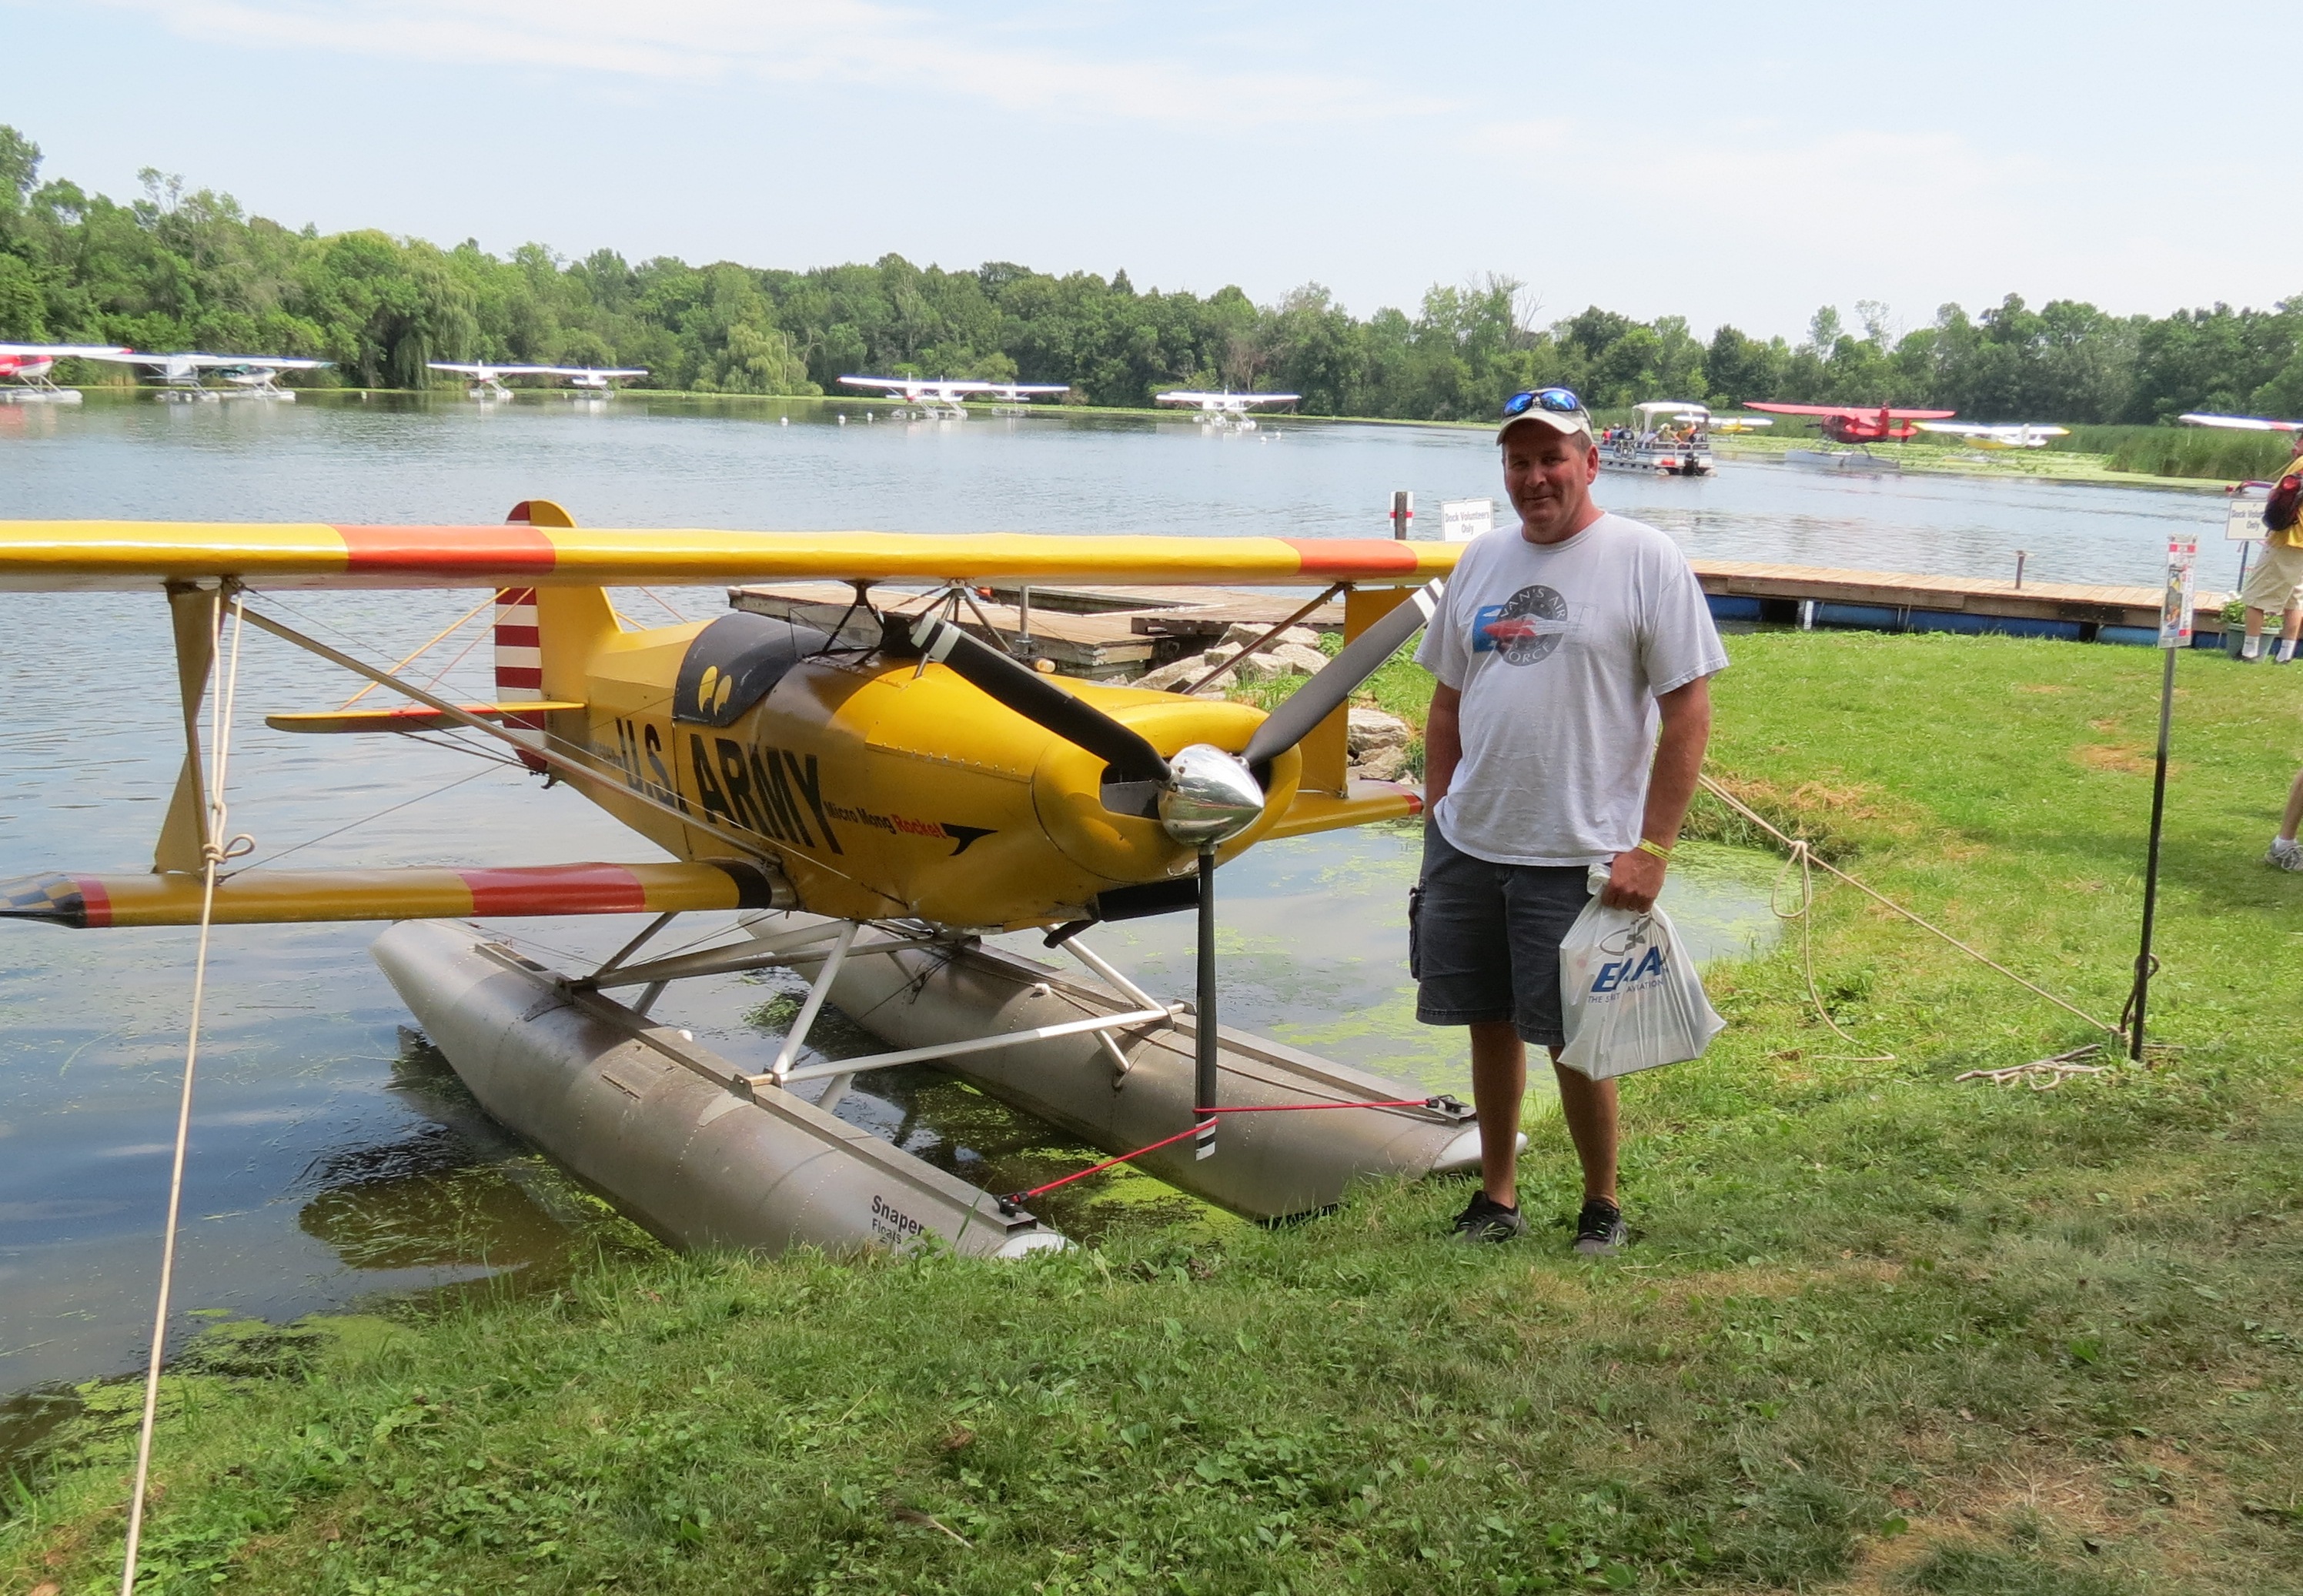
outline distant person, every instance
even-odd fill
[[[2299,772],[2291,785],[2280,829],[2272,843],[2265,859],[2266,863],[2286,871],[2303,872],[2303,844],[2298,842],[2299,827],[2303,827],[2303,772]]]
[[[2282,482],[2274,491],[2265,514],[2265,534],[2261,559],[2250,572],[2240,593],[2245,608],[2241,659],[2252,661],[2259,658],[2265,612],[2274,609],[2282,611],[2282,634],[2274,659],[2281,665],[2293,660],[2299,632],[2303,630],[2303,517],[2299,517],[2298,495]],[[2298,433],[2286,475],[2290,478],[2303,472],[2303,433]]]
[[[1627,1235],[1616,1192],[1617,1088],[1556,1064],[1565,1039],[1558,946],[1589,898],[1589,869],[1607,868],[1603,903],[1640,911],[1653,905],[1702,764],[1711,718],[1707,679],[1728,664],[1699,583],[1678,547],[1658,529],[1603,511],[1590,496],[1599,465],[1591,420],[1573,393],[1556,387],[1513,396],[1498,432],[1506,494],[1521,522],[1477,537],[1465,549],[1416,656],[1436,676],[1426,739],[1427,822],[1421,877],[1411,903],[1412,960],[1421,1021],[1468,1028],[1481,1147],[1481,1188],[1454,1224],[1465,1240],[1502,1242],[1524,1232],[1516,1190],[1516,1147],[1529,1043],[1551,1053],[1565,1118],[1582,1169],[1584,1196],[1574,1247],[1587,1255],[1612,1255]]]

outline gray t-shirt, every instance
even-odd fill
[[[1551,545],[1531,544],[1514,524],[1478,536],[1465,549],[1415,657],[1444,684],[1461,691],[1462,760],[1433,818],[1447,842],[1462,852],[1497,863],[1570,867],[1604,862],[1638,844],[1658,722],[1654,699],[1728,665],[1698,580],[1677,546],[1659,530],[1611,513],[1569,538]]]

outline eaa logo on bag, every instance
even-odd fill
[[[1653,920],[1643,915],[1631,924],[1599,940],[1598,951],[1611,957],[1599,966],[1589,990],[1591,996],[1618,995],[1652,977],[1660,979],[1667,971],[1664,946],[1653,937]]]

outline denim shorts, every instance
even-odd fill
[[[1457,851],[1431,822],[1426,826],[1421,878],[1410,897],[1410,966],[1418,985],[1417,1019],[1427,1024],[1453,1026],[1511,1020],[1520,1038],[1531,1045],[1556,1048],[1565,1043],[1558,950],[1564,937],[1590,899],[1588,866],[1546,867],[1493,863]]]

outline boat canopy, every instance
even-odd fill
[[[1650,420],[1657,416],[1668,413],[1675,419],[1691,419],[1709,420],[1710,413],[1706,406],[1691,401],[1665,400],[1643,402],[1633,407],[1635,412]]]

